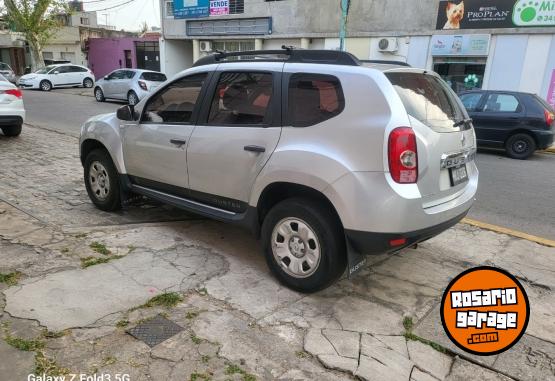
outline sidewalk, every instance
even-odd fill
[[[352,380],[355,376],[364,380],[555,380],[555,263],[555,248],[461,224],[414,249],[408,249],[391,256],[370,257],[364,272],[353,279],[344,279],[320,294],[302,295],[280,286],[268,271],[258,242],[241,230],[154,204],[143,204],[117,214],[102,213],[90,205],[82,183],[82,169],[77,156],[76,139],[29,126],[18,140],[0,139],[0,274],[4,274],[0,289],[0,369],[10,381],[24,380],[30,372],[47,369],[49,373],[119,374],[129,374],[131,380]],[[442,292],[452,278],[464,270],[479,265],[499,266],[518,276],[530,297],[531,317],[526,334],[514,348],[497,356],[481,357],[466,354],[450,343],[441,326],[438,310]],[[182,330],[167,340],[152,347],[125,332],[153,319],[168,319]],[[413,321],[413,333],[408,336],[405,321]],[[435,343],[433,347],[413,338]]]

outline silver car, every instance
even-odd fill
[[[135,105],[143,98],[167,80],[165,74],[159,72],[139,69],[120,69],[112,72],[103,78],[97,81],[94,90],[95,97],[98,102],[102,102],[108,99],[126,100],[131,105]]]
[[[15,84],[16,82],[16,75],[12,69],[8,64],[1,62],[0,63],[0,74],[5,77],[8,81]]]
[[[456,95],[436,73],[397,64],[362,63],[350,54],[336,51],[285,49],[276,56],[276,51],[221,53],[203,58],[134,106],[124,106],[115,114],[102,115],[91,119],[81,127],[80,154],[84,169],[84,180],[90,198],[97,207],[106,211],[118,210],[133,195],[140,194],[212,218],[246,227],[261,239],[267,263],[278,279],[292,289],[309,293],[327,287],[347,270],[349,277],[364,267],[367,254],[391,253],[431,238],[459,222],[472,206],[478,183],[478,171],[475,164],[476,140],[471,120]],[[244,60],[233,60],[242,54],[250,58]]]

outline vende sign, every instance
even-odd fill
[[[229,0],[210,0],[210,16],[227,15],[229,14]]]

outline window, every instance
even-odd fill
[[[468,111],[475,111],[477,107],[478,106],[483,94],[481,93],[468,93],[460,96],[460,98],[463,104]]]
[[[64,73],[68,73],[72,70],[70,70],[70,66],[58,66],[54,71],[54,72],[58,72],[60,74]]]
[[[81,17],[80,19],[80,23],[83,25],[89,25],[89,18],[87,18]]]
[[[232,14],[240,14],[244,13],[244,0],[230,0],[229,3],[229,13]]]
[[[272,74],[266,73],[223,72],[220,77],[212,102],[208,120],[208,124],[213,125],[265,125],[270,123],[271,113],[271,101],[273,88],[272,83]]]
[[[288,124],[294,127],[305,127],[317,124],[334,117],[338,115],[343,111],[345,104],[344,96],[340,82],[336,77],[329,75],[297,73],[292,75],[289,83],[288,106]]]
[[[53,52],[43,52],[43,59],[53,59]]]
[[[190,123],[195,106],[205,80],[207,74],[203,73],[183,78],[172,83],[154,96],[147,105],[143,117],[143,122],[162,123]]]
[[[116,70],[108,75],[107,78],[109,80],[116,80],[123,79],[124,77],[124,71],[122,70]]]
[[[162,73],[152,72],[144,72],[141,76],[140,78],[146,80],[146,81],[163,82],[167,80],[167,79],[166,75]]]
[[[520,112],[521,108],[519,102],[515,96],[507,94],[490,94],[487,99],[484,108],[483,112]]]
[[[134,77],[136,73],[134,71],[130,70],[122,70],[122,79],[132,79]]]
[[[251,51],[255,50],[255,44],[254,40],[241,41],[227,40],[219,40],[217,41],[213,41],[213,50],[215,51],[234,52]],[[236,60],[240,57],[228,57],[227,60]]]
[[[69,66],[68,72],[85,72],[88,70],[82,67],[74,66]]]
[[[165,4],[165,17],[173,17],[174,15],[174,5],[173,0],[171,1],[166,1]]]

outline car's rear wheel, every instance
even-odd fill
[[[100,102],[104,102],[105,100],[105,98],[103,92],[101,88],[97,87],[94,92],[95,97],[96,101]]]
[[[83,82],[83,86],[86,88],[92,88],[94,84],[93,80],[90,78],[85,78]]]
[[[47,80],[44,80],[40,82],[39,86],[42,91],[51,91],[52,87],[52,86],[51,82]]]
[[[128,104],[131,105],[136,105],[139,101],[139,99],[137,95],[134,91],[130,91],[128,94]]]
[[[509,138],[506,143],[506,151],[509,157],[516,159],[524,160],[529,158],[536,150],[536,144],[534,140],[530,135],[523,133],[517,133]]]
[[[265,217],[262,228],[262,236],[266,260],[271,270],[282,283],[295,290],[302,292],[313,292],[326,288],[342,275],[346,267],[346,254],[344,234],[336,216],[324,204],[307,199],[293,198],[281,202],[274,206]]]
[[[13,137],[18,136],[21,134],[22,129],[22,125],[13,125],[11,126],[5,126],[1,127],[2,131],[3,132],[5,136]]]
[[[96,149],[89,153],[85,160],[84,171],[85,183],[88,195],[93,203],[100,209],[106,211],[114,211],[121,208],[121,201],[119,180],[117,171],[107,151],[100,149]]]

